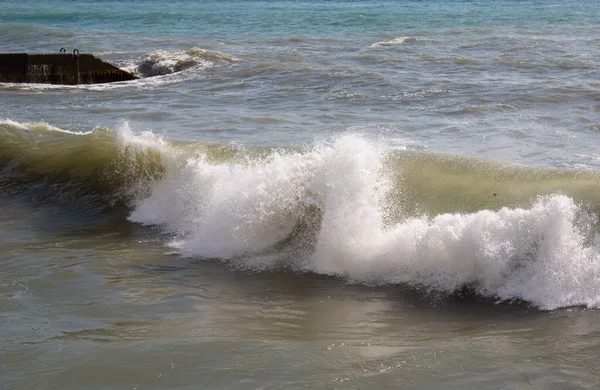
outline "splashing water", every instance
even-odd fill
[[[260,255],[291,235],[310,207],[319,209],[320,221],[314,232],[315,240],[305,242],[311,252],[292,260],[291,266],[296,269],[343,277],[355,282],[374,284],[402,283],[451,293],[467,285],[482,295],[495,297],[501,300],[525,300],[543,309],[574,305],[598,306],[600,294],[600,259],[596,235],[593,229],[593,217],[576,205],[572,198],[562,195],[540,197],[530,209],[505,207],[497,211],[484,210],[470,214],[450,213],[427,217],[413,217],[391,224],[385,222],[384,201],[390,184],[382,172],[383,150],[359,136],[343,136],[329,145],[321,145],[306,153],[289,153],[275,152],[260,161],[225,164],[209,164],[204,157],[189,159],[181,172],[160,182],[149,197],[140,201],[130,217],[135,222],[161,225],[179,237],[172,243],[186,255],[234,260],[246,267],[265,268],[265,257]],[[270,266],[278,266],[278,257],[273,255]]]

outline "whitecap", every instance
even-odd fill
[[[372,48],[383,47],[387,46],[400,45],[404,43],[411,38],[409,37],[399,37],[386,41],[377,42],[369,46]]]

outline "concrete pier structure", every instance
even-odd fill
[[[138,78],[133,74],[103,61],[90,54],[80,54],[76,49],[72,53],[35,54],[19,53],[0,53],[0,82],[28,83],[64,84],[69,85],[103,83],[132,80]]]

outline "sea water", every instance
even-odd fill
[[[0,1],[0,51],[39,53],[80,50],[138,74],[139,80],[93,85],[0,84],[0,386],[15,389],[146,388],[361,388],[557,388],[595,388],[600,382],[595,360],[600,352],[598,317],[600,302],[600,72],[600,2],[594,1],[103,1]]]

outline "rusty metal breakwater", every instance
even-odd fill
[[[65,53],[62,48],[60,53],[44,54],[10,53],[0,53],[0,82],[29,83],[63,84],[67,85],[105,83],[132,80],[138,78],[133,74],[101,60],[90,54],[79,54],[76,48],[72,53]]]

